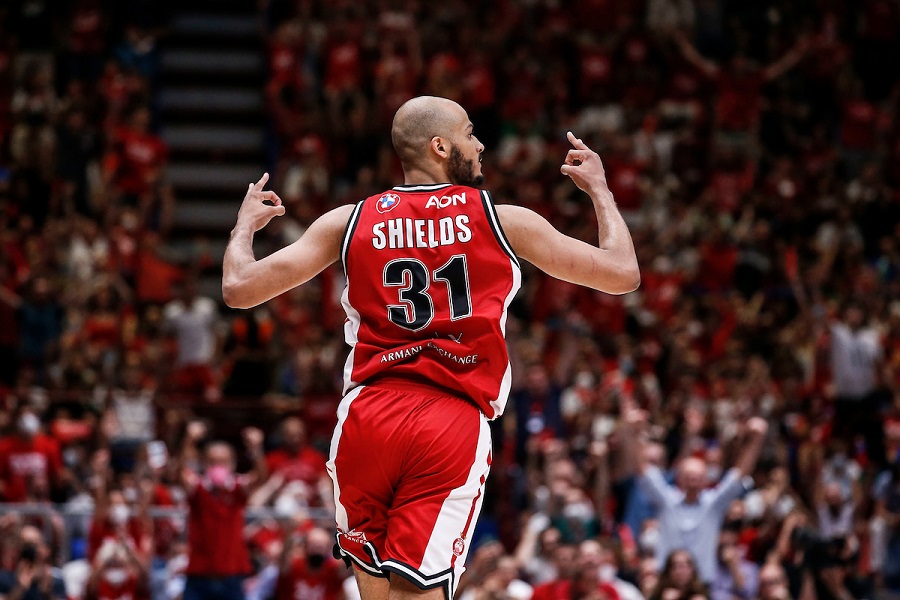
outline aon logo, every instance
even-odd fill
[[[450,196],[443,196],[439,197],[435,195],[430,196],[424,208],[435,208],[442,209],[452,205],[455,206],[458,204],[466,205],[466,193],[454,194]]]

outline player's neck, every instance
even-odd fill
[[[446,183],[450,182],[449,175],[442,169],[426,169],[417,167],[404,170],[404,185],[425,185]]]

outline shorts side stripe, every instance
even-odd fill
[[[336,519],[337,526],[339,531],[346,532],[350,530],[348,520],[347,512],[340,500],[340,487],[335,464],[338,447],[343,429],[343,426],[348,416],[352,402],[355,400],[365,387],[361,386],[354,389],[346,395],[339,405],[337,413],[338,421],[333,435],[329,452],[329,459],[326,465],[326,470],[330,476],[333,482]]]

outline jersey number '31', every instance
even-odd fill
[[[385,287],[399,287],[399,300],[404,303],[387,305],[389,320],[399,326],[412,331],[421,330],[431,322],[434,316],[434,303],[428,291],[433,281],[445,282],[447,289],[450,311],[450,319],[453,321],[471,316],[472,307],[467,264],[465,254],[457,254],[431,274],[428,269],[420,260],[411,258],[393,259],[384,266],[383,280]]]

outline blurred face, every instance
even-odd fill
[[[298,419],[291,419],[284,421],[282,433],[285,446],[291,450],[296,450],[303,446],[305,442],[305,431],[302,422]]]
[[[49,556],[49,550],[40,530],[33,526],[24,526],[21,531],[20,538],[23,546],[29,546],[35,548],[35,557],[37,562],[44,562]]]
[[[581,567],[586,568],[597,568],[602,562],[602,548],[599,543],[593,540],[587,540],[581,544],[579,551]]]
[[[312,554],[326,556],[330,554],[332,543],[332,537],[323,529],[317,528],[310,531],[306,539],[306,548],[307,554]]]
[[[232,450],[228,445],[221,443],[214,443],[209,446],[206,453],[205,460],[207,469],[218,467],[224,468],[233,471],[234,467],[234,458]]]
[[[551,528],[544,531],[541,536],[541,550],[544,555],[552,555],[555,550],[559,545],[561,537],[560,531],[554,528]]]
[[[570,577],[574,573],[577,562],[578,551],[574,546],[564,545],[558,547],[554,555],[554,563],[558,572],[559,579]]]
[[[863,326],[864,314],[860,307],[852,306],[845,311],[845,321],[850,328],[857,328]]]
[[[703,460],[695,458],[687,458],[680,465],[677,478],[678,485],[689,499],[695,499],[704,488],[706,483],[706,466]]]
[[[689,554],[685,551],[677,551],[671,556],[670,571],[670,577],[673,584],[680,588],[684,588],[690,583],[694,576],[694,569],[693,562]]]
[[[771,564],[767,564],[760,569],[759,578],[759,597],[763,600],[789,600],[789,592],[787,586],[787,580],[780,566]]]

